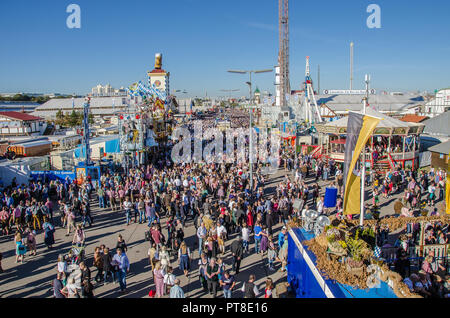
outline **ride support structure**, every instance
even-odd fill
[[[304,111],[304,118],[306,122],[312,126],[316,123],[321,123],[323,120],[315,98],[314,89],[313,91],[312,81],[310,73],[310,65],[309,61],[310,57],[307,55],[306,60],[305,79],[304,88],[303,105]]]

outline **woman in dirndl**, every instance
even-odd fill
[[[183,241],[180,246],[180,247],[178,251],[179,264],[179,268],[183,271],[185,276],[187,277],[188,276],[188,272],[190,269],[190,251],[189,247],[187,247],[185,242]]]
[[[55,230],[54,226],[50,223],[48,221],[47,217],[44,217],[44,219],[45,223],[43,225],[44,233],[44,242],[46,246],[50,249],[54,246],[53,245],[55,242],[54,236]]]
[[[153,270],[153,274],[156,290],[156,296],[157,298],[161,298],[164,294],[164,277],[166,273],[165,273],[164,269],[162,269],[160,260],[155,263],[155,269]]]
[[[260,250],[264,253],[267,251],[268,247],[268,240],[269,236],[267,228],[265,225],[263,225],[261,233]]]

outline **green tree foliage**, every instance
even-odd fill
[[[58,110],[58,112],[56,114],[56,118],[55,123],[58,125],[63,126],[67,123],[65,123],[65,118],[64,114],[62,110]]]
[[[35,102],[41,104],[45,103],[46,102],[51,98],[47,96],[42,96],[32,97],[28,95],[17,94],[12,97],[8,97],[0,96],[0,101],[4,101],[23,102]]]
[[[67,126],[72,127],[81,126],[82,122],[82,119],[83,115],[79,112],[73,110],[72,113],[64,115],[64,125]]]
[[[70,114],[68,113],[64,114],[61,109],[56,113],[56,118],[55,123],[59,125],[69,127],[73,127],[82,126],[83,119],[84,117],[83,113],[76,111],[73,110]],[[94,116],[91,112],[89,115],[89,124],[94,124]]]

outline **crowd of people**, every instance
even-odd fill
[[[184,295],[180,282],[174,275],[174,258],[178,263],[178,267],[187,278],[190,274],[194,253],[198,249],[199,282],[215,298],[220,288],[225,298],[230,296],[236,284],[235,276],[239,273],[240,263],[245,256],[250,254],[249,246],[253,235],[255,240],[254,253],[266,253],[268,270],[273,271],[276,260],[280,260],[285,269],[287,254],[287,236],[285,227],[278,238],[273,238],[273,227],[278,224],[277,211],[272,213],[275,198],[267,199],[262,210],[257,202],[262,202],[266,175],[262,175],[260,164],[253,175],[253,191],[250,190],[248,165],[215,164],[205,165],[184,164],[175,166],[170,162],[168,152],[162,152],[149,164],[112,170],[102,175],[98,185],[94,185],[89,178],[81,185],[71,181],[33,181],[27,186],[12,185],[5,192],[3,210],[8,212],[8,207],[14,211],[16,203],[24,205],[24,216],[31,210],[31,217],[25,217],[17,213],[12,223],[9,217],[2,222],[5,236],[16,232],[16,252],[18,261],[23,261],[24,242],[30,253],[36,253],[36,232],[45,230],[46,244],[50,249],[54,243],[55,227],[65,228],[67,237],[73,233],[72,247],[67,254],[61,254],[57,262],[57,276],[53,282],[55,297],[93,297],[93,287],[89,267],[97,268],[97,274],[94,279],[95,284],[107,283],[108,278],[118,282],[122,292],[126,293],[126,277],[130,267],[125,246],[117,244],[114,257],[104,244],[95,248],[92,266],[88,265],[85,255],[88,239],[84,229],[95,224],[90,205],[98,203],[99,210],[110,210],[123,214],[126,226],[132,223],[144,223],[149,229],[145,235],[150,242],[149,257],[157,297],[165,296],[180,297]],[[199,249],[189,247],[185,241],[184,232],[187,222],[192,222],[196,229]],[[226,243],[236,236],[230,247],[232,258],[232,270],[225,270]],[[258,296],[252,290],[245,293],[246,297]],[[272,284],[268,284],[267,295],[271,294]]]
[[[273,227],[279,223],[276,197],[264,201],[263,196],[265,178],[260,171],[261,166],[254,172],[254,195],[250,192],[249,175],[245,166],[228,164],[193,165],[187,164],[165,166],[166,160],[161,160],[163,166],[145,165],[128,171],[128,176],[124,177],[122,173],[104,174],[101,178],[101,185],[97,190],[100,208],[124,211],[126,225],[133,223],[145,223],[149,228],[146,236],[151,245],[148,254],[156,289],[155,293],[156,297],[163,297],[171,287],[177,285],[173,276],[172,257],[177,260],[179,269],[185,276],[189,278],[194,251],[186,244],[184,231],[187,221],[192,222],[196,229],[199,263],[199,280],[205,291],[217,296],[218,287],[223,287],[225,295],[229,295],[229,291],[233,289],[232,285],[233,275],[225,275],[224,259],[227,242],[232,236],[236,236],[230,247],[232,258],[232,271],[238,275],[241,261],[249,251],[250,235],[254,236],[255,244],[254,253],[267,253],[268,270],[274,270],[273,265],[279,254],[284,268],[287,255],[286,246],[287,240],[285,227],[277,239],[273,238]]]
[[[257,162],[254,166],[253,179],[250,183],[249,164],[197,164],[191,163],[173,164],[170,159],[170,149],[163,149],[154,155],[147,164],[137,165],[133,163],[104,172],[96,185],[88,178],[81,185],[75,182],[38,180],[25,185],[12,184],[0,191],[0,218],[3,235],[14,235],[17,262],[22,262],[27,252],[30,257],[36,255],[36,234],[43,230],[45,245],[51,250],[55,243],[54,234],[58,226],[66,230],[66,236],[73,234],[72,247],[67,254],[59,254],[56,266],[56,277],[53,281],[54,296],[58,298],[94,297],[95,287],[109,282],[118,282],[121,293],[128,293],[126,279],[132,265],[127,255],[127,245],[120,235],[115,248],[102,245],[91,248],[85,229],[95,224],[91,209],[92,204],[98,205],[98,210],[118,212],[123,218],[124,227],[139,223],[146,229],[145,238],[149,242],[148,259],[154,284],[148,296],[179,298],[187,297],[176,274],[191,279],[194,266],[198,268],[197,278],[204,293],[216,298],[220,293],[226,298],[236,297],[236,288],[241,262],[250,255],[260,254],[263,258],[267,279],[263,292],[257,287],[255,274],[250,275],[240,289],[245,298],[263,296],[269,298],[276,294],[274,284],[270,278],[279,262],[281,271],[285,271],[287,263],[287,223],[294,217],[302,218],[310,208],[327,215],[335,213],[342,219],[343,173],[341,167],[332,160],[316,159],[309,155],[298,154],[286,144],[281,150],[280,164],[286,175],[276,184],[274,193],[265,193],[265,188],[270,176],[263,174],[263,163]],[[396,168],[382,177],[373,173],[368,174],[367,184],[371,186],[372,208],[377,208],[392,195],[402,195],[405,209],[402,213],[414,215],[424,202],[433,207],[444,195],[445,171],[432,169],[427,173]],[[425,288],[423,294],[430,297],[448,295],[448,275],[442,269],[445,265],[429,258],[424,260],[422,272],[403,275],[411,280],[413,288]],[[444,244],[448,242],[447,227],[434,228],[427,230],[427,244]],[[331,209],[324,205],[323,182],[338,189],[337,205]],[[195,244],[189,244],[185,233],[187,226],[195,226]],[[431,278],[438,270],[441,280],[430,288],[421,275]],[[407,263],[399,247],[396,265],[401,272]],[[389,235],[389,229],[382,228],[377,232],[383,246]],[[86,247],[94,251],[92,262],[86,258]],[[96,276],[92,279],[90,268],[97,270]],[[437,209],[433,209],[430,215],[438,215]],[[293,208],[298,199],[301,203],[299,207]],[[377,217],[375,213],[366,213],[370,217]],[[244,121],[236,123],[245,127]]]

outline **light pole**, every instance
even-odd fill
[[[363,160],[362,159],[361,178],[361,207],[360,222],[360,226],[363,226],[364,219],[365,193],[365,188],[366,166],[366,145],[364,145],[363,148],[362,156]],[[369,95],[369,91],[370,75],[365,74],[365,78],[366,90],[366,95],[364,99],[363,100],[363,115],[367,114],[366,113],[366,109],[368,105]]]
[[[266,73],[271,72],[274,70],[272,69],[266,69],[264,70],[228,70],[229,73],[245,74],[248,73],[249,75],[249,82],[245,82],[249,85],[250,95],[249,105],[251,103],[252,95],[252,73],[258,74],[261,73]]]
[[[228,70],[229,73],[245,74],[248,73],[249,75],[249,82],[245,82],[249,85],[249,96],[250,120],[249,127],[250,125],[249,134],[249,159],[250,181],[250,192],[252,195],[253,191],[253,162],[252,158],[253,142],[252,134],[253,130],[252,126],[253,124],[253,109],[251,106],[253,94],[252,89],[252,73],[258,74],[261,73],[266,73],[271,72],[274,70],[272,69],[266,69],[264,70]]]

